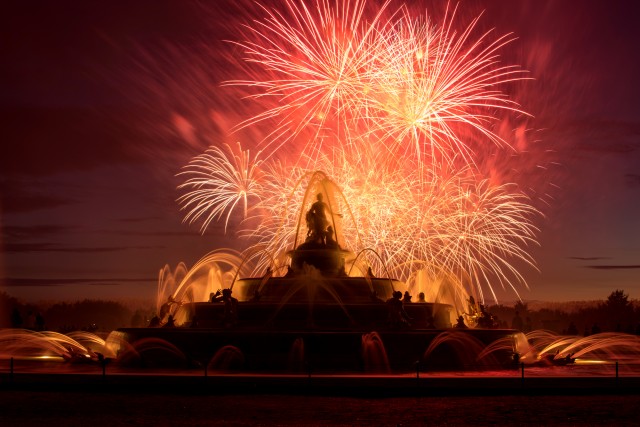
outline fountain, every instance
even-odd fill
[[[304,368],[325,372],[342,371],[356,372],[407,371],[415,369],[416,363],[441,366],[443,361],[451,361],[454,369],[471,366],[450,354],[464,352],[464,360],[477,359],[486,347],[498,339],[503,345],[492,350],[490,359],[502,366],[511,365],[526,339],[516,330],[468,328],[453,330],[453,321],[458,314],[452,305],[439,302],[420,302],[402,303],[401,296],[407,285],[390,277],[376,277],[358,256],[345,249],[342,228],[343,215],[337,213],[339,208],[348,212],[348,205],[339,203],[341,192],[322,172],[315,172],[305,192],[294,237],[295,249],[288,251],[286,265],[269,264],[261,277],[239,277],[244,263],[240,255],[224,259],[230,266],[235,260],[237,267],[229,287],[214,292],[210,281],[201,281],[198,290],[174,283],[174,291],[159,309],[164,327],[148,328],[122,328],[110,335],[110,347],[123,359],[132,358],[126,354],[134,351],[135,359],[143,359],[150,342],[166,341],[165,349],[173,355],[180,353],[197,366],[220,366],[251,371],[299,371]],[[185,300],[185,295],[205,294],[210,293],[209,301]],[[181,268],[178,275],[186,278],[199,276],[194,269],[188,272]],[[217,269],[200,277],[231,275]],[[175,279],[165,268],[161,274]],[[210,256],[223,260],[219,251]],[[220,360],[233,360],[233,363],[220,363]]]

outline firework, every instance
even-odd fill
[[[375,67],[378,38],[382,26],[381,17],[390,0],[385,3],[371,21],[365,19],[366,1],[343,2],[343,7],[333,7],[326,1],[321,1],[313,6],[288,0],[285,3],[286,14],[262,7],[268,17],[248,27],[250,41],[237,44],[245,50],[246,63],[261,65],[255,80],[228,81],[225,85],[250,87],[258,91],[250,98],[275,100],[266,111],[241,123],[238,128],[255,125],[273,118],[276,124],[267,137],[268,145],[276,145],[271,149],[275,151],[306,128],[312,127],[315,133],[312,139],[321,143],[324,127],[336,125],[336,118],[343,119],[360,108],[362,93],[366,91],[369,70]],[[344,122],[343,129],[347,130],[351,127]],[[315,150],[320,151],[319,144],[315,144]]]
[[[513,80],[524,79],[523,71],[513,65],[500,65],[498,52],[512,40],[508,35],[491,40],[489,31],[474,39],[477,18],[459,33],[454,29],[455,11],[446,14],[440,27],[427,18],[415,20],[404,7],[390,13],[387,1],[369,20],[364,19],[365,2],[348,2],[342,7],[331,7],[325,0],[314,7],[287,1],[286,14],[265,9],[267,18],[249,27],[249,41],[238,44],[245,50],[246,63],[262,65],[252,80],[229,81],[225,84],[250,88],[255,92],[250,98],[270,100],[265,111],[241,123],[239,127],[254,126],[266,121],[275,127],[266,137],[267,145],[275,152],[305,130],[312,132],[303,150],[314,162],[328,140],[336,140],[343,146],[364,133],[370,136],[369,142],[383,145],[396,155],[414,155],[421,167],[427,160],[432,167],[435,155],[450,160],[460,155],[468,162],[472,162],[474,153],[470,144],[461,138],[461,128],[468,127],[479,141],[488,140],[508,147],[507,142],[490,129],[496,110],[505,110],[522,113],[517,104],[500,91],[500,87]]]
[[[225,233],[231,216],[238,204],[242,206],[243,215],[246,219],[249,203],[249,199],[253,197],[259,199],[262,193],[260,179],[260,166],[262,162],[259,158],[259,153],[252,161],[249,150],[243,151],[238,142],[236,154],[230,145],[225,144],[226,152],[217,147],[212,147],[204,153],[192,159],[181,174],[187,177],[184,183],[180,185],[177,189],[187,191],[177,200],[187,212],[183,221],[191,223],[198,220],[202,220],[201,230],[203,233],[214,219],[220,219],[226,212],[225,223]]]
[[[384,66],[375,73],[375,90],[369,92],[367,102],[370,121],[380,132],[379,139],[385,143],[397,145],[395,149],[399,154],[415,156],[420,163],[425,156],[431,161],[439,156],[450,162],[457,155],[470,162],[474,160],[474,152],[469,143],[462,139],[463,134],[468,138],[474,133],[485,139],[500,145],[509,145],[491,130],[490,125],[495,119],[493,115],[495,111],[504,110],[522,113],[516,104],[499,90],[500,86],[512,80],[523,78],[523,71],[516,66],[499,64],[498,51],[511,41],[508,35],[490,41],[491,31],[472,40],[478,17],[459,34],[453,28],[455,10],[449,15],[445,15],[441,26],[437,26],[427,17],[421,20],[412,19],[406,12],[382,36]],[[467,131],[461,132],[464,127],[470,128],[471,134]]]
[[[342,190],[332,209],[341,214],[342,244],[355,253],[368,252],[366,263],[379,272],[387,272],[410,282],[424,276],[433,281],[451,279],[484,302],[486,291],[497,301],[494,286],[514,290],[527,283],[514,265],[522,262],[535,266],[527,250],[536,240],[534,221],[540,214],[514,184],[491,183],[476,167],[476,160],[486,146],[510,150],[510,144],[492,130],[496,112],[520,114],[524,112],[500,88],[509,82],[525,78],[519,67],[499,63],[499,51],[512,40],[510,36],[492,38],[492,31],[475,37],[477,18],[459,32],[455,25],[456,9],[448,9],[440,26],[428,17],[415,20],[404,6],[392,11],[387,1],[376,10],[362,1],[304,3],[287,0],[282,9],[261,8],[265,18],[256,20],[248,28],[247,40],[236,44],[244,49],[247,79],[230,81],[225,84],[250,91],[252,101],[264,107],[264,111],[239,124],[238,128],[260,127],[267,129],[262,144],[264,159],[250,158],[247,151],[214,148],[192,160],[183,173],[188,179],[179,188],[187,192],[179,199],[187,222],[202,221],[202,231],[213,221],[225,216],[225,230],[236,207],[242,204],[244,216],[258,226],[241,229],[240,235],[253,241],[249,258],[255,261],[255,271],[285,263],[285,254],[299,243],[300,206],[304,209],[309,184],[328,177]]]

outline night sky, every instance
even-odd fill
[[[250,3],[163,1],[4,1],[0,22],[1,43],[0,94],[2,149],[0,160],[0,287],[9,294],[27,301],[96,298],[154,299],[159,268],[183,261],[190,266],[209,251],[222,247],[244,248],[220,223],[201,235],[198,227],[184,224],[176,201],[180,179],[175,176],[191,157],[204,151],[209,145],[233,140],[228,130],[247,114],[242,103],[228,94],[220,82],[241,77],[226,58],[237,53],[226,41],[238,37],[237,26]],[[523,300],[561,301],[603,299],[615,289],[624,289],[633,299],[640,299],[640,86],[636,77],[640,75],[640,6],[634,1],[460,1],[462,20],[482,13],[481,26],[517,36],[506,53],[533,76],[518,102],[533,115],[540,154],[530,159],[545,167],[544,176],[551,184],[540,226],[540,247],[531,249],[540,272],[526,271],[530,289],[520,289]],[[507,292],[498,294],[503,300],[514,301],[514,294]]]

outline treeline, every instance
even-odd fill
[[[518,302],[512,307],[496,305],[490,307],[489,312],[499,320],[501,326],[521,329],[525,332],[538,329],[547,329],[561,334],[578,335],[590,335],[600,332],[622,332],[640,335],[640,305],[633,301],[629,301],[629,296],[622,290],[615,290],[603,301],[592,304],[576,304],[577,308],[567,305],[565,309],[542,307],[536,310],[531,310],[525,302]]]
[[[496,305],[488,307],[488,311],[495,319],[498,327],[521,329],[525,332],[538,329],[546,329],[562,334],[589,335],[600,332],[616,331],[640,335],[640,305],[629,300],[629,296],[622,290],[615,290],[603,301],[592,304],[578,304],[574,307],[568,306],[564,309],[543,307],[531,310],[525,302],[518,302],[513,306]],[[75,302],[61,302],[45,306],[23,302],[0,291],[0,328],[9,328],[14,327],[65,332],[76,330],[97,331],[107,332],[122,327],[145,327],[156,313],[153,306],[132,309],[118,301],[86,300]]]
[[[37,304],[25,303],[0,291],[0,327],[9,328],[19,328],[65,332],[80,330],[94,332],[101,331],[106,332],[122,327],[132,326],[137,327],[145,326],[154,315],[154,307],[132,309],[119,302],[87,299],[82,301],[72,302],[61,302],[45,306]]]

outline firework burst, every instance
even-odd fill
[[[421,164],[423,156],[431,160],[442,156],[447,162],[460,155],[467,161],[474,161],[474,152],[470,144],[461,138],[460,127],[468,127],[483,139],[505,146],[510,145],[491,130],[490,124],[495,121],[494,112],[500,110],[522,113],[515,102],[509,99],[499,88],[512,80],[523,79],[523,71],[512,65],[500,65],[498,51],[512,40],[508,35],[491,40],[489,31],[472,40],[478,17],[459,34],[453,27],[456,10],[449,14],[448,10],[441,26],[435,25],[428,17],[418,20],[412,19],[406,11],[382,36],[384,67],[375,73],[376,90],[371,92],[367,103],[371,121],[381,133],[380,140],[400,145],[396,150],[402,155],[413,154]]]
[[[496,149],[512,149],[510,143],[493,131],[496,112],[521,115],[523,111],[500,89],[511,81],[525,78],[518,66],[501,65],[498,52],[513,39],[509,36],[493,38],[491,31],[474,38],[478,17],[460,31],[455,27],[456,9],[448,9],[440,26],[428,17],[415,20],[404,6],[392,11],[388,2],[377,8],[368,7],[365,1],[305,3],[287,0],[279,10],[261,7],[264,17],[250,24],[246,41],[235,43],[244,50],[247,78],[225,84],[251,92],[250,99],[265,110],[239,124],[238,128],[267,128],[262,144],[264,159],[250,158],[248,151],[213,148],[192,160],[183,173],[187,180],[179,187],[186,192],[179,200],[188,222],[203,220],[202,229],[225,216],[225,230],[231,215],[241,204],[244,216],[258,226],[242,229],[240,235],[253,241],[251,250],[256,272],[274,264],[284,265],[286,255],[299,241],[300,207],[307,209],[309,182],[315,185],[328,176],[339,189],[341,197],[333,201],[332,211],[341,214],[342,245],[356,253],[368,250],[377,256],[367,257],[367,264],[379,273],[389,271],[402,280],[455,278],[458,287],[483,301],[487,293],[497,300],[494,287],[516,290],[527,283],[514,265],[521,263],[535,266],[527,250],[536,240],[534,221],[540,214],[515,184],[490,183],[476,167],[476,159],[489,144]]]
[[[226,151],[216,147],[212,147],[203,154],[194,157],[179,175],[185,176],[186,180],[177,188],[185,193],[177,199],[181,209],[187,211],[183,221],[191,223],[202,220],[201,231],[204,232],[212,221],[225,215],[225,233],[228,226],[229,220],[238,205],[242,207],[243,217],[247,217],[249,206],[249,199],[254,198],[259,199],[262,193],[261,175],[259,154],[252,160],[249,150],[243,150],[238,142],[236,153],[230,145],[225,144]]]
[[[381,41],[376,35],[380,33],[382,11],[389,5],[387,0],[371,22],[365,19],[366,1],[343,2],[342,7],[332,7],[328,1],[320,1],[314,6],[288,0],[284,2],[286,11],[280,12],[261,6],[267,18],[247,27],[249,41],[237,44],[245,51],[245,63],[260,65],[254,80],[229,80],[225,85],[249,87],[256,92],[250,96],[254,100],[266,98],[272,106],[262,113],[239,124],[238,129],[274,119],[276,124],[266,139],[273,152],[280,148],[305,129],[311,127],[314,131],[314,147],[318,153],[322,147],[318,146],[326,126],[334,126],[337,120],[344,119],[360,108],[361,94],[367,90],[367,74],[378,61],[373,52],[379,51],[376,45]],[[351,127],[343,122],[343,129],[347,130]]]
[[[461,137],[460,127],[469,127],[479,141],[487,140],[506,147],[509,143],[490,129],[496,111],[505,110],[525,114],[499,89],[510,81],[524,79],[524,72],[514,65],[499,65],[499,51],[512,40],[508,35],[491,39],[492,31],[474,38],[478,17],[459,33],[454,28],[456,10],[446,12],[442,25],[438,26],[428,17],[415,20],[404,7],[390,13],[387,1],[374,13],[371,20],[365,20],[365,1],[345,2],[342,7],[332,7],[327,1],[319,2],[315,8],[287,0],[285,13],[265,9],[267,18],[248,27],[250,41],[237,43],[244,49],[247,63],[262,66],[257,70],[250,68],[256,79],[228,81],[227,85],[242,86],[253,91],[252,99],[268,101],[266,111],[241,123],[238,127],[254,126],[263,122],[274,123],[274,130],[266,137],[267,145],[274,151],[291,142],[305,130],[313,132],[302,150],[315,162],[328,139],[340,145],[348,144],[363,133],[370,135],[369,143],[382,144],[396,155],[414,155],[419,164],[434,166],[436,157],[450,161],[460,156],[468,162],[473,162],[474,150]]]

